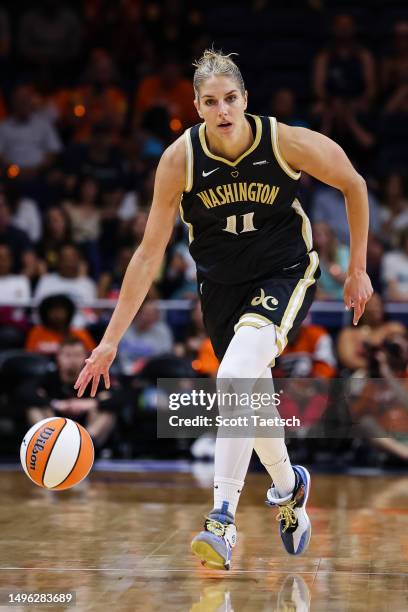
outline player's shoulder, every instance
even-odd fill
[[[302,141],[307,140],[312,132],[310,129],[302,126],[293,126],[277,121],[277,126],[279,138],[280,142],[284,142],[288,144],[295,144]]]
[[[166,148],[161,157],[156,174],[156,184],[171,184],[181,192],[185,190],[187,171],[187,160],[188,156],[186,138],[186,132],[180,136],[171,144]]]
[[[162,155],[161,161],[167,165],[175,167],[180,166],[181,167],[185,165],[186,157],[186,136],[184,132],[181,136],[180,136],[172,143],[166,148]]]

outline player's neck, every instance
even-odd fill
[[[207,145],[212,154],[222,157],[231,161],[237,159],[246,151],[250,148],[254,141],[254,135],[250,123],[245,117],[241,125],[237,126],[234,134],[227,139],[221,136],[212,134],[206,131]]]

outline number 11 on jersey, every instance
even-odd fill
[[[242,217],[242,230],[237,232],[237,215],[228,216],[226,220],[227,222],[226,226],[223,230],[237,235],[241,233],[254,231],[258,230],[254,226],[253,222],[254,212],[250,212],[239,216]]]

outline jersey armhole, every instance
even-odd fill
[[[193,150],[191,138],[191,128],[188,128],[185,132],[186,159],[186,173],[185,192],[187,193],[191,191],[193,186],[193,164],[194,160],[193,155]]]
[[[277,161],[280,166],[288,176],[294,180],[298,180],[301,176],[301,172],[297,171],[290,167],[283,157],[280,151],[279,145],[278,130],[278,126],[277,121],[275,117],[269,117],[271,130],[271,139],[273,151],[275,157]]]

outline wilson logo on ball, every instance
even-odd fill
[[[50,427],[46,427],[40,434],[35,443],[31,454],[30,461],[30,466],[29,466],[31,470],[35,470],[36,466],[37,458],[37,453],[43,451],[45,447],[45,443],[52,435],[55,431],[55,428]]]

